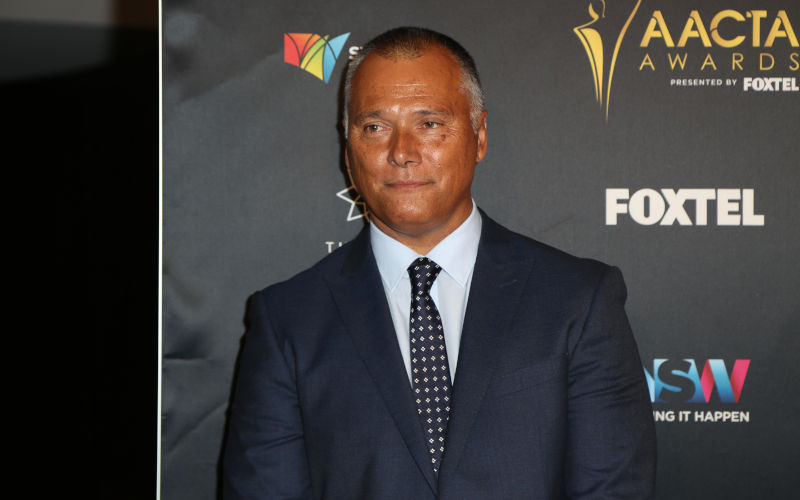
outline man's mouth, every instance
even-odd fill
[[[409,190],[421,187],[432,183],[427,181],[415,180],[404,180],[400,181],[387,182],[387,184],[389,187],[394,189]]]

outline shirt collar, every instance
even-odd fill
[[[482,224],[481,217],[473,199],[472,212],[464,222],[434,247],[426,256],[436,262],[456,283],[465,288],[476,259]],[[416,252],[383,232],[370,222],[370,237],[372,248],[380,274],[385,283],[393,291],[403,277],[408,277],[407,268],[415,258],[421,257]]]

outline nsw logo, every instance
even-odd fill
[[[705,363],[701,374],[694,359],[673,360],[665,359],[654,359],[651,373],[645,366],[644,371],[652,403],[661,403],[677,401],[691,403],[709,403],[715,387],[720,403],[738,403],[741,395],[750,364],[751,359],[736,359],[729,371],[724,360],[720,359],[708,359]]]
[[[309,33],[284,33],[284,62],[291,65],[296,66],[313,75],[327,84],[329,81],[339,55],[350,33],[343,34],[331,39],[329,35],[322,36]]]

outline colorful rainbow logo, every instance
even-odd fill
[[[322,36],[309,33],[284,33],[284,62],[302,69],[322,80],[327,84],[343,46],[350,33],[346,33],[329,40],[329,35]]]

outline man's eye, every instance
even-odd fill
[[[381,130],[381,126],[376,124],[370,124],[365,126],[364,126],[363,130],[368,133],[373,133],[377,132]]]
[[[441,123],[436,122],[432,121],[426,121],[428,122],[424,122],[423,126],[426,128],[436,128],[441,126]]]

